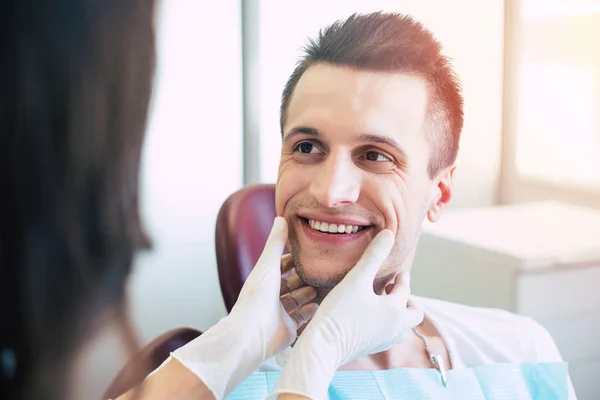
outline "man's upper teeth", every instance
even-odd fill
[[[359,226],[339,224],[336,224],[318,221],[313,220],[309,220],[309,224],[313,229],[318,230],[323,232],[336,233],[357,233]]]

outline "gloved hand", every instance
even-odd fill
[[[283,393],[300,395],[313,399],[325,399],[331,379],[338,368],[353,359],[387,350],[393,345],[403,341],[412,328],[420,324],[425,316],[421,311],[407,304],[410,291],[409,274],[400,274],[396,277],[393,287],[388,287],[383,295],[377,295],[373,290],[374,277],[394,245],[394,235],[388,230],[383,230],[373,240],[357,264],[345,277],[326,297],[298,340],[271,397]]]
[[[296,338],[296,330],[313,316],[318,306],[311,302],[316,296],[316,289],[302,284],[292,275],[281,290],[281,274],[291,267],[291,259],[281,257],[287,240],[287,221],[279,216],[275,221],[261,257],[248,277],[230,314],[193,341],[173,352],[172,356],[201,379],[212,392],[216,399],[222,399],[236,386],[259,367],[264,361],[292,343]]]

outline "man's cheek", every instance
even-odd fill
[[[382,217],[383,228],[387,229],[393,232],[397,238],[400,234],[402,223],[402,217],[404,213],[403,198],[403,187],[395,182],[392,176],[383,178],[371,179],[367,184],[363,186],[363,192],[368,193],[368,197],[373,200],[373,205]]]
[[[276,187],[276,212],[278,216],[290,217],[289,213],[293,214],[297,212],[297,207],[305,197],[306,190],[311,181],[303,174],[293,173],[291,171],[279,177]]]
[[[287,217],[285,214],[285,207],[288,199],[286,195],[285,184],[280,179],[276,185],[275,194],[275,201],[276,215],[279,216]]]

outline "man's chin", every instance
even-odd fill
[[[315,268],[315,270],[305,268],[301,265],[295,265],[296,271],[301,281],[307,285],[319,289],[328,289],[330,290],[336,286],[344,277],[348,271],[344,271],[340,273],[334,274],[324,274],[322,269]]]
[[[336,276],[325,276],[322,274],[318,274],[310,273],[313,271],[307,271],[301,267],[296,267],[296,271],[300,279],[303,283],[316,289],[317,295],[314,301],[315,303],[320,304],[325,297],[344,277],[347,272],[345,272]]]
[[[335,274],[324,274],[322,269],[315,268],[315,270],[307,269],[301,264],[296,266],[296,271],[301,281],[308,286],[314,287],[317,291],[317,296],[315,301],[318,305],[330,291],[341,282],[349,271],[349,270]],[[373,283],[373,289],[374,293],[381,294],[384,292],[386,285],[392,282],[397,273],[395,270],[394,272],[385,273],[378,275]]]

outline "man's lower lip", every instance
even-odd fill
[[[333,234],[327,233],[315,230],[304,220],[300,220],[300,223],[307,237],[315,241],[332,244],[340,244],[348,242],[353,241],[364,236],[371,227],[364,228],[364,229],[355,233],[345,234],[347,233]]]

